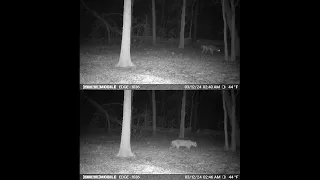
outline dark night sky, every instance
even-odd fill
[[[112,114],[116,115],[119,119],[122,118],[122,106],[118,104],[123,104],[123,91],[83,91],[80,95],[81,102],[80,105],[80,121],[83,123],[87,123],[91,119],[93,114],[97,109],[82,96],[85,95],[95,101],[101,105],[111,103],[120,103],[111,106]],[[198,115],[200,126],[209,127],[215,129],[217,123],[223,121],[223,115],[222,98],[221,91],[201,91],[200,96],[199,103]],[[178,115],[180,111],[181,107],[181,103],[182,91],[165,91],[165,93],[162,91],[156,91],[157,112],[157,116],[162,116],[161,111],[162,99],[164,96],[166,113],[165,115],[167,119],[179,119]],[[151,91],[144,91],[134,91],[134,95],[132,104],[134,108],[137,108],[139,112],[143,111],[147,105],[150,110],[152,106],[150,97],[151,95]],[[187,107],[191,108],[191,103],[192,91],[187,91]],[[237,97],[237,114],[239,119],[240,105],[240,92]],[[189,118],[190,111],[187,110],[186,118]]]
[[[221,39],[221,35],[218,35],[218,31],[223,27],[223,22],[220,3],[214,3],[210,0],[200,0],[200,10],[198,18],[199,22],[198,27],[198,38]],[[123,0],[83,0],[88,7],[100,14],[105,13],[118,13],[123,14]],[[80,4],[80,37],[87,37],[91,30],[91,26],[96,18],[89,12],[86,11],[82,4]],[[145,18],[146,13],[147,14],[151,15],[151,0],[134,0],[133,17]],[[166,0],[166,14],[170,18],[179,18],[180,20],[181,15],[179,9],[182,3],[182,0]],[[116,22],[118,26],[122,26],[122,15],[114,14],[107,17],[111,19]],[[159,26],[161,14],[161,5],[158,0],[156,0],[157,22],[157,26]],[[240,3],[237,7],[237,18],[236,22],[238,31],[240,36]],[[188,0],[187,1],[188,4],[193,1]],[[178,4],[175,7],[174,4]]]

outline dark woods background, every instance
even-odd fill
[[[186,127],[190,127],[190,122],[196,121],[196,124],[192,125],[192,130],[195,131],[199,129],[209,129],[223,131],[223,121],[224,114],[222,96],[221,91],[187,91],[186,100],[186,115],[185,117]],[[81,91],[80,96],[80,127],[81,131],[85,131],[94,120],[102,123],[95,126],[101,127],[101,128],[105,127],[105,115],[94,106],[88,98],[97,103],[106,110],[112,119],[118,121],[122,122],[123,102],[123,91]],[[179,128],[180,123],[182,96],[183,91],[173,91],[170,90],[166,91],[156,91],[156,107],[157,127],[166,128]],[[152,100],[151,91],[133,91],[132,108],[132,121],[135,125],[139,123],[143,125],[142,119],[147,119],[148,123],[152,125]],[[236,118],[240,126],[240,92],[239,92],[236,99]],[[113,121],[110,127],[115,128],[121,126]],[[193,117],[192,121],[191,113]]]

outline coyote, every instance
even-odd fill
[[[213,52],[220,52],[220,49],[218,47],[211,45],[203,45],[201,46],[202,52],[203,53],[207,53],[209,50],[212,55],[213,55]]]
[[[190,151],[190,147],[192,146],[197,147],[197,143],[190,140],[178,140],[180,139],[171,141],[171,145],[170,149],[176,147],[178,150],[180,146],[182,146],[187,147]]]

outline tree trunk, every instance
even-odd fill
[[[185,12],[186,4],[186,0],[183,0],[183,3],[181,17],[181,22],[180,35],[180,39],[179,48],[183,49],[184,47],[184,40],[185,24]]]
[[[228,36],[227,25],[226,14],[224,4],[226,3],[222,2],[222,9],[224,24],[224,44],[225,54],[224,52],[225,56],[225,61],[229,61],[228,45],[227,34]],[[224,1],[226,0],[221,0]]]
[[[197,37],[197,33],[198,19],[199,5],[200,1],[198,0],[196,0],[195,14],[194,17],[194,23],[193,30],[194,28],[193,33],[193,39],[192,37],[193,42],[196,42]]]
[[[148,106],[146,106],[145,114],[144,119],[144,127],[147,128],[148,127],[149,113]]]
[[[153,45],[156,45],[156,14],[155,11],[156,13],[155,8],[155,0],[152,0],[152,11],[153,25]]]
[[[194,100],[195,92],[197,91],[193,91],[191,99],[191,106],[190,110],[191,108],[190,112],[191,110],[190,117],[190,123],[191,131],[194,132],[195,132],[195,129],[193,125],[192,127],[193,123],[192,125],[193,120],[194,110]]]
[[[180,138],[184,138],[185,132],[185,111],[186,107],[185,109],[186,103],[186,90],[183,90],[182,102],[181,111],[180,129],[179,139]]]
[[[133,103],[134,99],[134,90],[131,90],[131,102],[132,100],[131,107],[131,113],[133,111],[134,107]]]
[[[234,94],[233,95],[232,93],[234,93],[232,89],[231,93],[231,95],[226,91],[225,96],[224,95],[226,107],[228,118],[230,122],[232,131],[231,138],[231,150],[234,151],[235,151],[237,144],[237,135],[241,135],[237,132],[239,132],[239,127],[237,123],[235,112],[237,111],[235,111],[236,105],[235,107],[236,99],[236,98]]]
[[[227,24],[228,26],[230,35],[232,35],[232,9],[231,11],[229,0],[223,0],[225,13],[226,15]],[[236,56],[240,56],[240,37],[239,39],[238,34],[236,28],[234,28],[235,32],[235,42]]]
[[[133,37],[134,31],[132,28],[132,20],[131,23],[130,28],[131,26],[130,31],[130,39],[131,39],[132,35]],[[132,0],[131,5],[131,19],[133,15],[133,12],[134,0]],[[130,43],[130,45],[131,45],[131,44]],[[130,41],[131,41],[131,40],[130,40]]]
[[[231,142],[232,142],[231,147],[231,151],[235,152],[236,150],[237,141],[236,136],[237,129],[236,124],[236,120],[235,109],[236,107],[235,94],[234,90],[231,90],[232,106],[231,115],[231,119],[230,117],[231,121],[232,130],[231,139],[232,139]]]
[[[124,4],[123,23],[122,36],[121,49],[119,61],[116,67],[127,67],[136,66],[132,63],[131,59],[130,50],[131,36],[130,38],[131,28],[131,8],[132,10],[131,4],[131,0],[124,0]]]
[[[229,149],[228,133],[228,117],[226,105],[226,93],[229,93],[225,90],[222,90],[223,103],[224,115],[224,128],[225,142],[225,146],[224,148],[227,152]]]
[[[232,31],[231,36],[231,61],[235,61],[236,57],[236,46],[235,42],[236,38],[235,33],[235,13],[234,0],[231,0],[231,8],[232,6],[231,11],[231,33]]]
[[[192,13],[190,20],[189,36],[189,38],[192,38],[192,27],[195,14],[194,11],[194,5],[195,5],[197,0],[193,0],[193,2],[191,8],[191,15]]]
[[[166,113],[165,115],[165,92],[167,91],[162,91],[161,94],[162,94],[161,103],[161,116],[165,117]]]
[[[165,8],[166,0],[162,0],[164,1],[159,1],[162,3],[161,14],[161,27],[164,28],[165,28],[166,24],[165,26],[166,22],[165,24]]]
[[[136,155],[132,153],[131,148],[130,139],[131,131],[130,126],[131,128],[131,90],[124,90],[123,117],[122,129],[121,138],[120,148],[118,153],[117,156],[120,157],[132,157]]]
[[[153,136],[156,136],[156,105],[155,94],[155,90],[152,90],[152,100],[153,106],[152,104],[153,112]]]
[[[195,97],[195,103],[193,119],[193,127],[197,130],[199,129],[198,120],[198,109],[199,103],[200,91],[196,91],[195,94],[196,92]]]

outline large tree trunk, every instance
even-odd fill
[[[186,107],[185,109],[186,103],[186,90],[183,90],[182,102],[181,111],[180,129],[179,138],[184,138],[185,132],[185,111]]]
[[[155,94],[155,90],[152,90],[152,100],[153,106],[152,104],[153,112],[153,136],[156,136],[156,105]]]
[[[184,46],[184,40],[185,24],[185,14],[186,4],[186,0],[183,0],[183,3],[181,17],[181,24],[180,33],[180,37],[179,48],[182,48],[183,50]]]
[[[227,24],[229,28],[230,35],[232,35],[232,9],[231,9],[229,0],[223,0],[224,5],[223,5],[226,15]],[[235,37],[234,41],[235,45],[235,52],[236,56],[240,56],[240,39],[237,32],[236,28],[234,28],[234,33]]]
[[[122,36],[121,49],[119,61],[117,65],[115,66],[120,67],[125,67],[136,66],[132,63],[131,59],[130,50],[131,36],[130,38],[131,28],[131,8],[132,10],[131,4],[131,0],[124,0],[124,4],[123,23]]]
[[[131,90],[124,90],[123,117],[122,129],[121,138],[120,148],[118,153],[117,156],[120,157],[132,157],[136,155],[132,153],[131,148],[130,139],[131,131],[130,127],[131,127]]]

